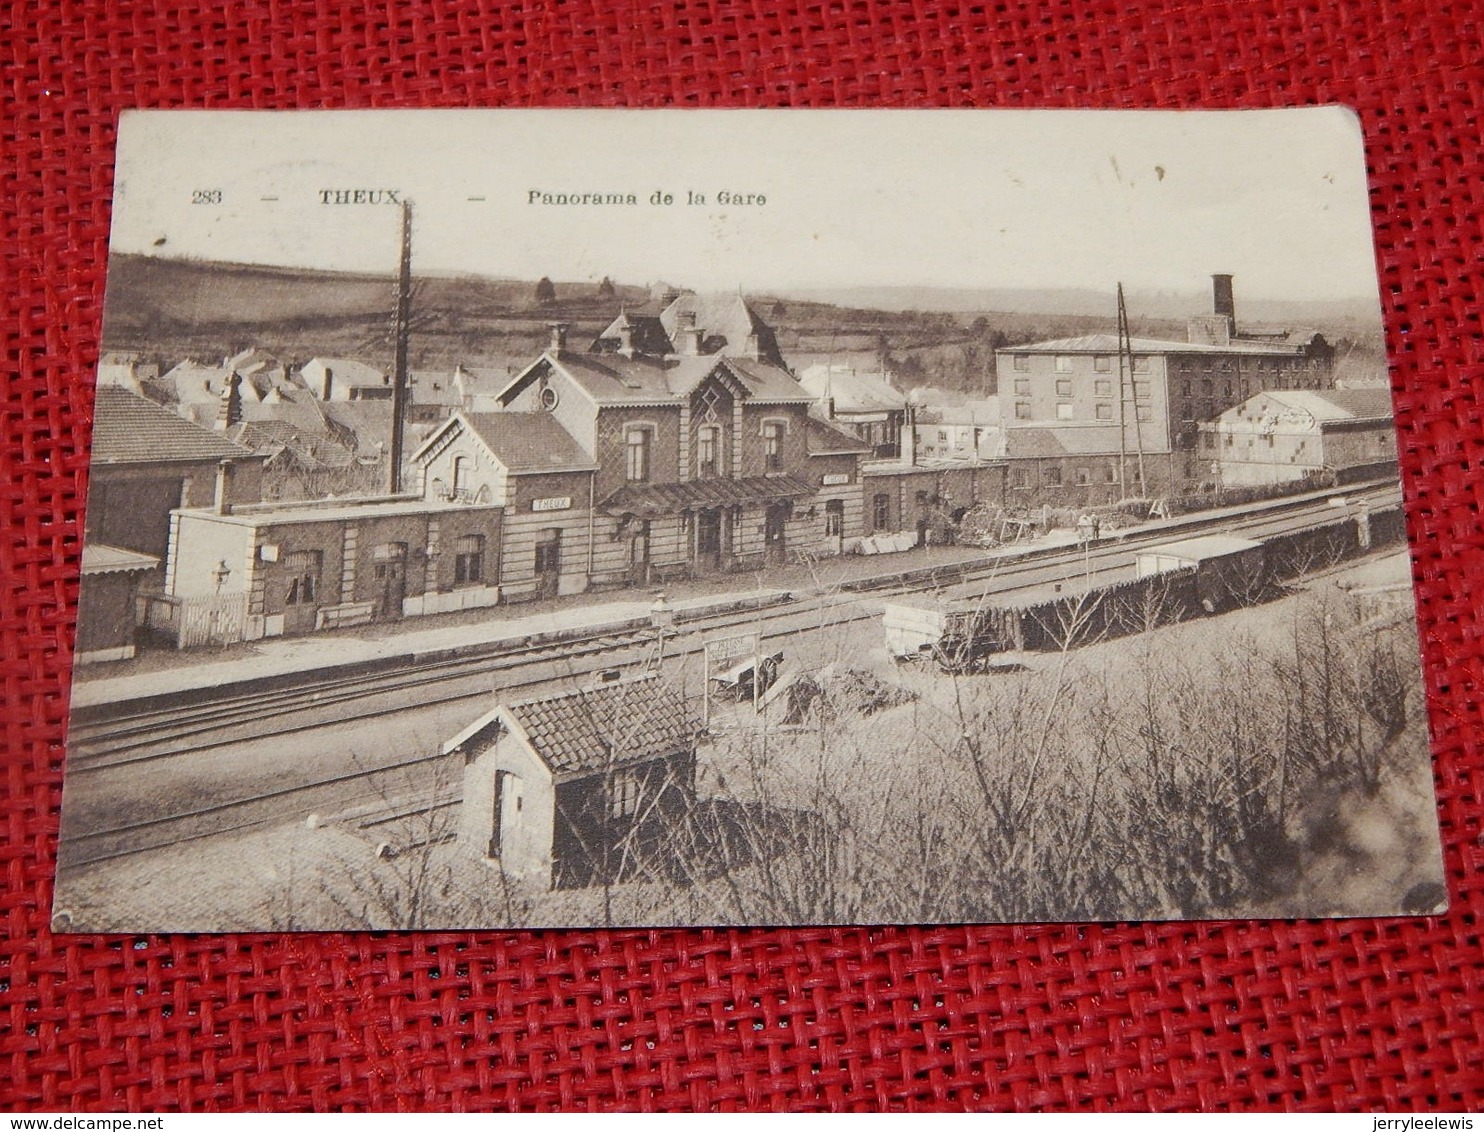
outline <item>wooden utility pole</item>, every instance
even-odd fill
[[[1120,480],[1126,480],[1126,435],[1127,405],[1131,400],[1133,408],[1138,473],[1141,490],[1147,489],[1142,430],[1140,426],[1137,385],[1134,375],[1134,363],[1130,332],[1123,288],[1121,282],[1117,285],[1117,312],[1120,384]],[[1127,498],[1126,484],[1121,484],[1121,498]],[[1124,390],[1123,379],[1126,371],[1128,375],[1127,395]]]
[[[401,234],[394,331],[395,346],[392,393],[392,418],[387,486],[389,494],[399,494],[402,486],[402,466],[408,381],[408,349],[411,297],[411,238],[412,210],[410,200],[401,204]]]

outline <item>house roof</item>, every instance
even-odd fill
[[[624,328],[631,330],[631,343],[636,352],[660,356],[674,353],[674,347],[658,314],[633,313],[625,311],[612,321],[593,342],[589,352],[608,353],[615,352],[621,347],[622,339],[621,333]]]
[[[351,358],[317,356],[304,363],[300,371],[301,375],[312,374],[314,378],[305,378],[312,392],[319,392],[314,387],[314,381],[322,376],[323,370],[328,367],[332,374],[332,381],[335,386],[362,387],[382,387],[388,384],[389,378],[385,372],[367,363]]]
[[[833,398],[836,413],[904,411],[907,401],[906,395],[894,388],[884,376],[877,372],[863,372],[847,366],[824,364],[810,367],[800,372],[799,384],[815,398]]]
[[[1320,422],[1346,420],[1377,420],[1392,419],[1393,405],[1390,390],[1385,388],[1363,388],[1359,389],[1303,391],[1272,390],[1256,396],[1265,396],[1288,407],[1303,410]]]
[[[1008,427],[1004,433],[1006,459],[1079,455],[1117,455],[1120,451],[1120,427],[1116,425],[1066,425],[1059,427]],[[1144,452],[1148,454],[1167,451],[1157,434],[1157,425],[1145,422]],[[1128,456],[1137,456],[1138,443],[1130,427],[1124,445]]]
[[[669,342],[679,342],[681,328],[688,318],[693,317],[693,325],[702,331],[702,351],[707,354],[720,354],[730,357],[755,353],[756,357],[780,368],[784,366],[774,331],[738,293],[700,294],[687,292],[678,296],[658,316]]]
[[[1291,345],[1278,342],[1252,342],[1235,339],[1225,345],[1215,345],[1149,338],[1131,338],[1128,349],[1137,354],[1202,354],[1206,355],[1239,354],[1292,357],[1303,353],[1301,345]],[[1092,354],[1115,355],[1120,351],[1118,335],[1101,333],[1050,340],[1002,348],[996,353],[1011,354]],[[1313,335],[1309,335],[1302,340],[1305,345]]]
[[[214,431],[202,428],[157,404],[119,386],[102,386],[97,389],[92,444],[92,461],[96,465],[148,464],[190,461],[214,461],[249,458],[254,454]]]
[[[526,412],[474,413],[456,413],[454,419],[461,419],[480,439],[496,458],[512,473],[545,472],[594,469],[596,465],[593,460],[552,414],[544,411]]]
[[[807,420],[806,445],[810,455],[862,453],[874,452],[873,447],[860,439],[857,435],[833,423],[815,416],[812,411]]]
[[[677,402],[688,396],[715,372],[724,371],[736,378],[753,401],[765,403],[803,403],[813,400],[787,371],[764,361],[703,355],[659,358],[640,355],[586,354],[563,350],[547,353],[504,386],[501,396],[527,383],[540,366],[547,363],[564,373],[600,404],[661,404]]]
[[[683,696],[650,672],[636,678],[524,699],[498,706],[443,745],[445,755],[461,748],[502,722],[516,731],[560,782],[694,750],[699,727]]]
[[[303,431],[288,421],[272,418],[245,422],[226,430],[227,438],[257,453],[290,452],[299,463],[312,468],[339,468],[348,466],[354,462],[354,452],[324,436]]]
[[[651,517],[698,509],[776,501],[811,495],[817,490],[809,483],[791,474],[737,479],[713,479],[664,484],[627,484],[599,503],[600,509],[611,515],[631,514]]]

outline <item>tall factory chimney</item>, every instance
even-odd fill
[[[1236,326],[1233,283],[1233,276],[1229,274],[1212,274],[1213,292],[1213,314],[1227,318],[1230,337],[1236,337]]]

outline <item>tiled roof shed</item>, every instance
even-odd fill
[[[102,386],[97,389],[91,458],[96,465],[149,464],[250,459],[253,453],[223,437],[220,433],[205,429],[136,394],[117,386]]]
[[[569,781],[694,750],[700,725],[680,693],[650,673],[637,678],[520,700],[496,708],[444,746],[444,753],[451,753],[484,734],[495,724],[512,727],[551,771],[556,782]]]

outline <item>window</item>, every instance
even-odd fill
[[[947,444],[949,437],[948,431],[945,429],[939,429],[937,433],[938,444]]]
[[[1056,355],[1054,364],[1055,372],[1060,373],[1071,373],[1073,370],[1073,360],[1071,356],[1067,355]]]
[[[1031,405],[1027,402],[1016,402],[1015,407],[1015,418],[1023,420],[1031,419]]]
[[[1014,392],[1019,395],[1029,395],[1030,391],[1030,382],[1028,378],[1016,378],[1014,381]]]
[[[1215,435],[1210,432],[1202,432],[1202,446],[1206,449],[1215,449]]]
[[[1042,481],[1045,486],[1060,486],[1062,483],[1062,469],[1056,465],[1048,465],[1042,468]]]
[[[1096,396],[1101,397],[1112,397],[1112,384],[1111,380],[1101,379],[1094,382],[1094,391]]]
[[[650,475],[650,453],[651,433],[647,427],[630,427],[626,432],[625,442],[626,448],[626,477],[629,482],[647,482]]]
[[[1056,415],[1058,420],[1073,420],[1073,404],[1064,402],[1056,405]]]
[[[1137,420],[1140,422],[1147,422],[1152,421],[1152,410],[1150,406],[1146,404],[1137,405]]]
[[[1180,388],[1182,396],[1187,397],[1192,396],[1192,383],[1189,378],[1182,380]]]
[[[1029,469],[1023,467],[1017,467],[1012,470],[1011,477],[1011,487],[1019,489],[1028,489],[1030,485]]]
[[[289,584],[286,605],[306,605],[315,603],[322,560],[322,552],[314,551],[290,552],[283,557]]]
[[[1134,395],[1138,399],[1148,399],[1151,395],[1151,383],[1147,381],[1134,381]]]
[[[873,499],[873,530],[880,531],[888,529],[890,522],[890,494],[881,493],[875,495]]]
[[[1094,371],[1104,373],[1111,372],[1111,365],[1112,361],[1111,356],[1105,355],[1096,355],[1094,358]]]
[[[475,584],[483,581],[484,536],[475,534],[459,537],[455,543],[455,584]]]
[[[469,462],[468,457],[461,455],[454,457],[452,464],[452,479],[450,496],[455,499],[465,497],[469,489],[468,476]]]
[[[1068,397],[1072,396],[1072,381],[1069,379],[1058,379],[1056,383],[1056,394],[1060,397]]]
[[[1210,378],[1202,380],[1202,394],[1208,397],[1213,395],[1214,391],[1214,383]]]
[[[619,771],[614,773],[610,785],[607,810],[609,820],[631,818],[638,812],[641,792],[641,784],[638,774],[633,771]]]
[[[769,471],[781,471],[783,467],[783,440],[784,426],[781,422],[773,421],[764,422],[763,429],[765,468]]]
[[[1013,370],[1016,372],[1029,372],[1030,366],[1030,360],[1028,355],[1013,355]]]
[[[1084,486],[1091,483],[1091,473],[1089,468],[1085,467],[1078,467],[1075,472],[1075,481],[1077,485]]]
[[[1109,484],[1116,484],[1119,478],[1118,473],[1118,467],[1111,463],[1105,466],[1105,482]]]
[[[1113,418],[1113,407],[1111,404],[1102,403],[1095,405],[1095,416],[1097,420],[1104,421],[1111,421]]]
[[[699,478],[713,478],[720,474],[719,447],[720,428],[714,425],[706,425],[697,430],[697,452],[696,457],[697,471]]]
[[[1132,358],[1132,372],[1136,374],[1146,374],[1150,372],[1150,357],[1142,355],[1134,355]]]
[[[825,536],[830,537],[840,537],[843,533],[843,500],[828,500],[825,505]]]

